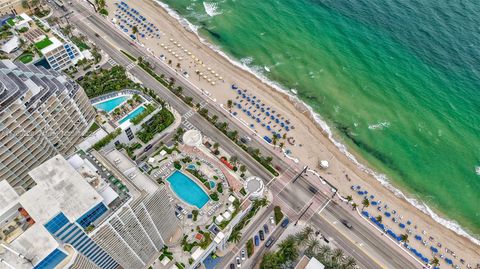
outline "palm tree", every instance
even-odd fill
[[[233,106],[233,101],[229,99],[228,101],[227,99],[227,107],[231,110]]]
[[[349,204],[353,199],[351,195],[350,196],[349,194],[346,198],[346,199],[348,202]]]
[[[283,264],[289,261],[293,261],[296,260],[299,254],[298,252],[298,248],[294,236],[290,235],[284,240],[279,244],[279,251],[277,254],[279,257],[281,263]]]
[[[137,32],[138,34],[138,30],[137,26],[133,26],[132,28],[132,32],[135,36],[138,40]]]
[[[217,143],[216,141],[213,145],[214,150],[215,149],[218,149],[219,145],[218,141]]]
[[[320,262],[325,263],[326,263],[326,261],[330,259],[331,252],[331,248],[327,245],[322,245],[319,249],[316,255],[315,256]]]
[[[278,139],[276,135],[273,135],[272,140],[273,145],[276,145],[277,143],[277,139]]]
[[[238,243],[240,241],[241,237],[242,234],[241,234],[240,230],[234,230],[231,234],[229,240],[230,241],[234,243]]]
[[[172,64],[172,60],[168,60],[168,64],[171,65]]]
[[[380,224],[382,221],[382,216],[380,215],[379,214],[376,218],[376,219]]]
[[[181,64],[179,63],[177,63],[176,67],[179,68],[181,67]]]
[[[29,0],[22,0],[21,3],[22,8],[27,9],[29,9],[31,12],[31,7],[28,1]]]
[[[237,160],[238,162],[238,157],[234,155],[230,157],[230,161],[232,164],[236,164]]]
[[[282,141],[279,145],[280,148],[282,149],[284,147],[285,143],[283,142]]]
[[[408,238],[408,234],[404,234],[400,235],[400,241],[406,243],[410,242],[409,241]]]
[[[245,165],[241,165],[239,169],[241,171],[239,172],[245,173],[245,172],[247,169]]]
[[[299,232],[295,234],[295,236],[298,245],[302,246],[306,245],[308,241],[314,233],[314,229],[312,227],[308,226],[306,226]]]
[[[258,208],[267,206],[269,202],[267,199],[268,198],[264,198],[260,199],[254,200],[254,207]]]
[[[332,262],[337,265],[337,266],[334,266],[334,268],[338,267],[338,265],[342,260],[344,254],[342,249],[337,248],[333,250],[332,255]]]
[[[260,264],[260,268],[263,269],[276,269],[280,267],[280,262],[278,256],[275,252],[269,252],[265,253]]]
[[[342,269],[352,269],[356,267],[356,260],[352,257],[348,256],[344,261],[342,265],[341,266]]]
[[[357,210],[355,209],[359,206],[355,203],[353,203],[352,206],[352,210]]]
[[[218,119],[218,116],[217,115],[213,115],[211,118],[212,123],[214,123],[215,124]]]
[[[321,246],[321,244],[319,240],[315,238],[310,238],[312,239],[309,239],[306,245],[307,247],[305,251],[305,254],[309,257],[311,257],[315,255],[320,248]]]
[[[369,200],[366,198],[364,198],[362,202],[363,208],[362,206],[362,211],[366,206],[367,208],[370,204]]]
[[[430,262],[430,264],[434,267],[438,267],[439,265],[439,259],[436,257],[434,257]]]

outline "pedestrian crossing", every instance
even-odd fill
[[[129,64],[126,68],[127,72],[128,71],[135,67],[135,62],[134,64],[133,62]]]
[[[206,101],[202,101],[200,104],[199,109],[200,109],[204,108],[207,104],[207,102]]]
[[[113,66],[117,65],[116,61],[111,58],[107,61],[111,66]]]
[[[183,115],[183,118],[186,120],[192,116],[195,112],[195,111],[191,109],[192,110],[190,110]]]
[[[187,130],[198,130],[195,126],[191,124],[188,120],[184,119],[182,122],[182,124],[185,128]]]

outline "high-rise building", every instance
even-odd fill
[[[1,60],[0,65],[0,180],[5,180],[18,191],[31,189],[35,182],[29,177],[28,172],[57,154],[66,154],[70,153],[94,120],[95,112],[82,88],[75,82],[63,74],[56,71],[6,60]]]
[[[148,192],[130,182],[125,182],[123,176],[113,175],[100,160],[80,152],[67,160],[60,155],[55,156],[30,172],[31,176],[36,183],[34,187],[22,194],[17,194],[5,180],[0,182],[0,247],[0,269],[3,262],[7,267],[20,269],[29,268],[60,268],[104,269],[127,268],[136,269],[144,268],[157,258],[165,243],[176,233],[179,226],[172,207],[169,203],[165,187],[156,184],[148,178],[145,186],[153,182],[154,187]]]

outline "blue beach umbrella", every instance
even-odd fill
[[[390,217],[392,215],[388,212],[383,213],[386,215],[384,216]]]
[[[267,124],[266,129],[270,131],[271,129],[272,128],[268,125]]]
[[[270,116],[270,114],[267,110],[266,115],[269,116]]]
[[[404,227],[405,229],[405,224],[401,223],[400,222],[399,227],[403,229]]]
[[[430,248],[432,252],[437,253],[438,253],[438,249],[432,246]]]

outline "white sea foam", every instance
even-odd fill
[[[203,3],[205,10],[205,12],[211,17],[222,14],[222,13],[218,8],[218,3],[204,2]]]
[[[479,175],[480,175],[480,166],[476,166],[475,169],[476,174]]]
[[[375,124],[368,125],[368,128],[372,130],[378,129],[382,130],[387,128],[390,127],[390,122],[386,121],[382,121],[384,122],[380,122]]]
[[[311,116],[319,127],[324,131],[331,142],[361,170],[371,175],[385,187],[397,196],[404,199],[418,209],[432,217],[435,221],[458,234],[467,238],[477,245],[480,245],[480,241],[465,231],[457,222],[443,218],[431,210],[428,206],[414,198],[409,198],[401,191],[393,186],[385,175],[374,171],[358,161],[356,157],[351,153],[348,150],[345,145],[339,142],[334,138],[332,130],[329,126],[321,117],[318,113],[314,112],[312,107],[311,107],[287,90],[281,85],[268,79],[261,72],[255,72],[255,70],[241,61],[249,58],[253,62],[253,57],[244,58],[239,61],[233,59],[222,51],[216,46],[210,43],[199,35],[197,31],[199,27],[192,24],[182,17],[177,13],[169,8],[169,6],[163,3],[158,0],[154,0],[174,18],[178,20],[186,29],[197,34],[200,41],[207,46],[226,59],[232,64],[242,69],[251,73],[264,83],[270,86],[274,89],[282,93],[287,95],[292,102],[300,104],[308,110]]]

